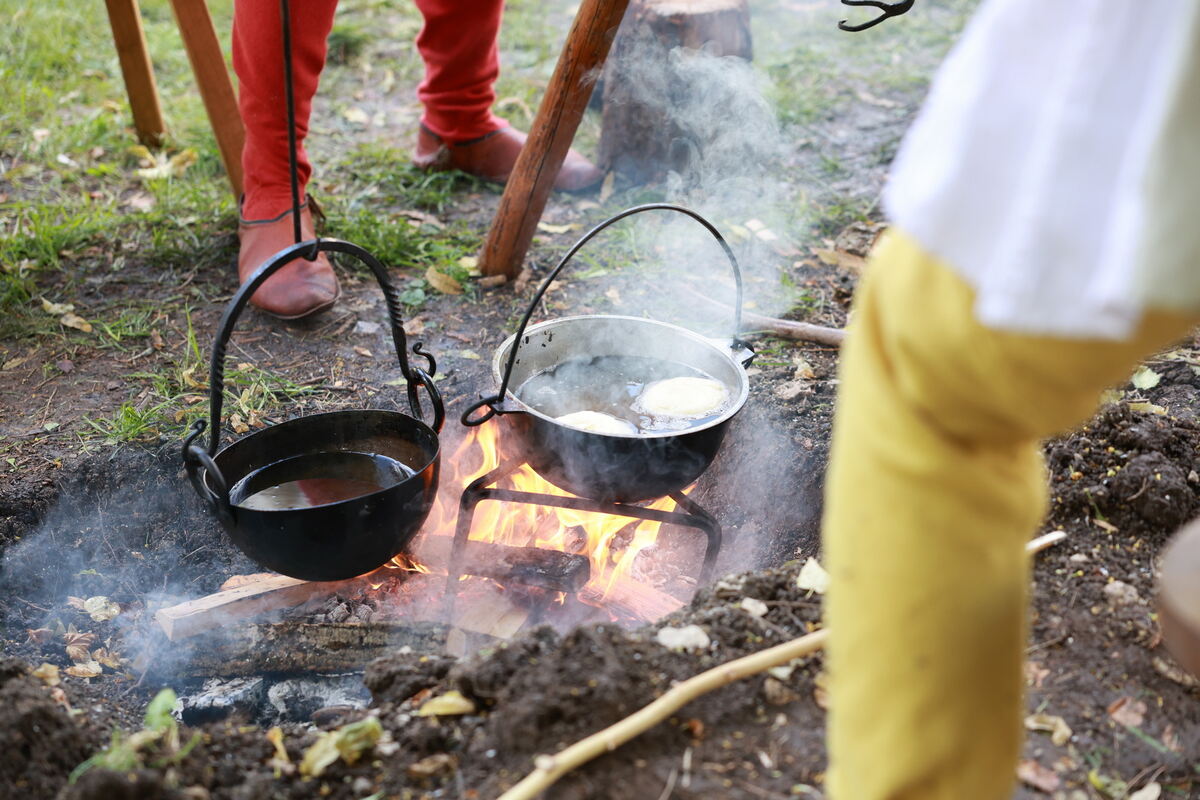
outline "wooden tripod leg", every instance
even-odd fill
[[[107,11],[132,113],[135,128],[140,142],[148,146],[157,146],[161,144],[165,130],[153,68],[148,52],[140,11],[137,0],[106,0]]]
[[[525,144],[510,176],[481,254],[481,270],[484,275],[505,275],[511,279],[518,274],[558,172],[570,146],[629,0],[583,0],[575,19]]]
[[[216,140],[235,197],[240,197],[243,190],[243,178],[241,158],[244,141],[244,131],[234,91],[211,17],[204,0],[171,0],[171,4]]]

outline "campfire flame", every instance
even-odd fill
[[[600,605],[622,581],[638,582],[633,570],[639,554],[656,543],[662,523],[601,513],[489,500],[485,500],[476,507],[469,539],[519,547],[535,547],[587,556],[591,564],[591,579],[579,595],[581,600]],[[449,457],[444,459],[438,497],[424,527],[424,536],[453,536],[459,511],[459,497],[467,485],[497,467],[500,462],[499,426],[493,421],[472,430]],[[542,478],[529,465],[524,466],[502,481],[501,485],[521,491],[561,496],[572,496]],[[428,568],[403,555],[395,560],[400,568],[428,572]],[[665,496],[648,505],[652,509],[671,511],[677,506],[674,500]]]

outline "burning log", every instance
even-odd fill
[[[523,585],[570,593],[576,593],[585,586],[590,578],[590,562],[585,556],[532,547],[515,547],[476,541],[467,541],[459,573],[490,578],[500,583],[515,582]],[[418,562],[440,572],[446,572],[449,563],[453,537],[445,536],[427,536],[419,539],[413,544],[413,554]]]
[[[211,595],[159,610],[154,618],[170,640],[178,640],[275,610],[295,607],[312,600],[392,578],[398,573],[395,569],[385,567],[349,581],[309,582],[278,575],[249,576],[249,582]],[[472,541],[467,544],[460,568],[461,574],[490,578],[502,583],[509,582],[574,593],[586,584],[590,575],[590,564],[587,557],[536,548],[524,548]],[[414,546],[417,559],[432,571],[447,573],[452,538],[443,536],[428,536],[417,541]]]
[[[670,63],[672,49],[703,50],[719,56],[735,56],[750,60],[752,49],[747,0],[633,0],[616,38],[604,72],[602,127],[598,147],[598,160],[604,170],[614,169],[638,181],[650,180],[667,167],[678,167],[672,147],[686,135],[670,120],[670,100],[673,93],[672,83],[677,79]]]

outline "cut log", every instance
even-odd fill
[[[396,569],[384,567],[366,575],[346,581],[310,582],[269,574],[231,578],[225,585],[237,583],[236,587],[157,611],[155,619],[170,640],[179,640],[219,627],[248,620],[266,612],[294,607],[342,591],[349,591],[396,577]],[[573,593],[586,585],[590,575],[590,563],[586,557],[537,548],[522,548],[472,541],[467,543],[460,574],[487,577],[502,583],[508,582]],[[446,574],[452,539],[444,537],[424,537],[413,545],[418,561],[434,572]]]
[[[532,547],[516,547],[469,540],[464,551],[463,562],[459,567],[460,574],[491,578],[502,584],[508,582],[574,594],[585,586],[590,578],[590,561],[585,556]],[[446,573],[452,545],[452,536],[425,536],[414,542],[412,550],[414,557],[422,564],[439,573]]]
[[[282,622],[271,624],[250,624],[197,637],[181,647],[158,649],[147,670],[151,676],[192,677],[235,677],[266,674],[329,673],[360,671],[372,660],[403,647],[410,647],[417,652],[440,652],[445,646],[449,626],[431,622],[351,624]]]
[[[789,339],[807,341],[839,347],[845,338],[845,330],[843,329],[765,316],[743,309],[741,313],[740,333],[755,332],[765,332]],[[685,285],[683,290],[698,300],[731,313],[732,309],[724,304]]]
[[[603,110],[597,158],[602,169],[616,171],[636,182],[652,181],[667,169],[681,170],[680,161],[690,156],[687,134],[672,119],[672,103],[695,89],[689,87],[686,69],[671,54],[676,48],[750,60],[752,47],[747,0],[632,0],[603,73]]]
[[[685,603],[666,593],[649,586],[630,580],[619,580],[605,593],[594,588],[586,589],[578,595],[582,601],[591,605],[603,605],[633,617],[649,622],[655,621],[683,607]]]

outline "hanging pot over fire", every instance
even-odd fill
[[[745,370],[756,354],[735,336],[740,324],[743,286],[735,255],[716,227],[695,211],[674,204],[654,203],[630,208],[598,224],[571,247],[537,290],[517,330],[494,354],[492,369],[499,392],[476,402],[462,416],[463,425],[476,426],[499,414],[505,419],[507,435],[517,444],[518,454],[548,481],[576,495],[605,502],[635,502],[663,496],[687,486],[705,471],[716,455],[731,420],[745,404],[749,388]],[[546,290],[581,247],[602,230],[627,216],[653,210],[666,210],[684,214],[698,221],[720,244],[732,267],[736,288],[733,334],[728,342],[713,340],[682,327],[650,319],[611,315],[574,316],[529,325],[529,320]]]
[[[225,309],[213,346],[210,370],[210,437],[207,449],[195,443],[206,427],[203,419],[195,423],[183,446],[183,459],[194,488],[221,522],[234,543],[258,564],[288,576],[313,581],[343,580],[369,572],[402,552],[427,517],[437,491],[439,463],[439,433],[444,421],[443,402],[431,376],[437,371],[434,357],[415,344],[412,352],[427,359],[429,372],[408,363],[398,296],[382,264],[359,246],[335,239],[317,239],[293,245],[269,260],[242,286]],[[236,320],[252,295],[272,274],[297,257],[313,258],[318,251],[346,253],[368,265],[383,290],[400,368],[406,380],[411,415],[385,410],[336,411],[297,418],[252,433],[218,451],[226,348]],[[421,422],[420,386],[429,393],[433,408],[432,423]]]

